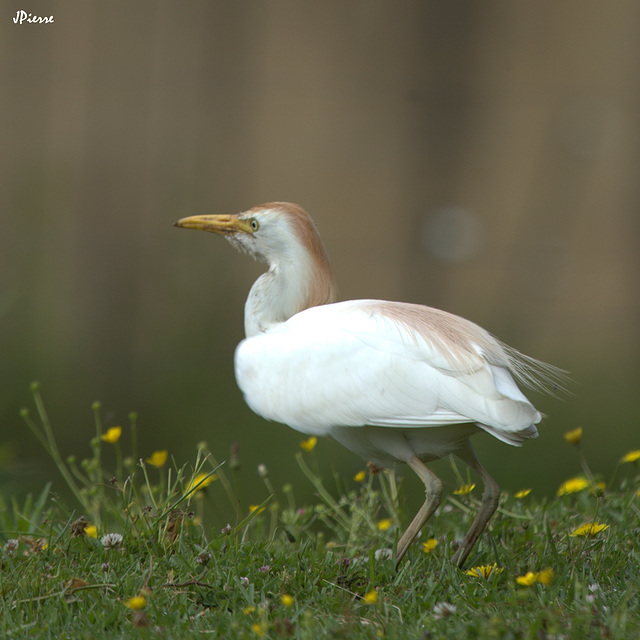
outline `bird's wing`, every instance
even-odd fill
[[[236,376],[247,402],[259,414],[307,433],[327,433],[332,427],[366,425],[405,428],[431,427],[476,421],[507,442],[521,431],[533,436],[532,426],[541,416],[519,390],[508,370],[508,357],[500,352],[499,344],[480,328],[460,318],[418,306],[365,300],[333,304],[307,309],[270,331],[243,341],[236,350]]]

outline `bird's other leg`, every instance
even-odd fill
[[[408,549],[424,525],[440,504],[442,493],[442,482],[420,459],[414,456],[408,463],[409,465],[424,483],[426,499],[424,503],[405,532],[402,536],[398,543],[396,561],[396,568],[397,568]]]
[[[484,485],[484,489],[481,507],[463,541],[453,557],[452,561],[462,568],[472,549],[489,521],[497,509],[500,496],[500,488],[497,483],[489,474],[479,461],[470,443],[467,441],[465,448],[456,454],[478,473]]]

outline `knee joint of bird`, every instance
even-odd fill
[[[493,506],[497,508],[500,499],[501,493],[500,486],[487,484],[483,493],[483,501],[490,502]]]
[[[443,488],[442,482],[439,478],[435,478],[430,484],[426,486],[425,493],[427,499],[435,502],[439,504],[441,500]]]

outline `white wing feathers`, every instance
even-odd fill
[[[266,332],[246,339],[237,348],[235,362],[238,383],[250,407],[265,418],[282,422],[304,433],[327,434],[332,428],[369,425],[408,429],[443,426],[460,423],[475,423],[505,442],[520,444],[525,438],[537,435],[535,425],[542,417],[517,387],[512,375],[526,379],[535,377],[516,351],[506,351],[502,344],[477,325],[447,313],[417,305],[361,300],[314,307],[304,310]]]

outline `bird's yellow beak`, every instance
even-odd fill
[[[181,219],[175,223],[174,226],[182,228],[201,230],[227,236],[240,232],[253,233],[248,220],[241,219],[237,214],[232,215],[201,215],[188,217]]]

